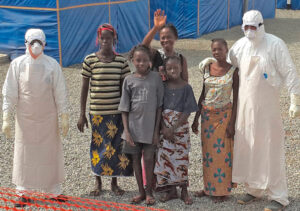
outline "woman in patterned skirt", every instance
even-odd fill
[[[233,139],[235,132],[235,124],[237,107],[238,85],[239,81],[238,74],[238,70],[225,61],[228,50],[226,41],[223,39],[214,39],[211,46],[214,59],[209,58],[200,63],[199,67],[203,75],[203,89],[198,104],[200,110],[196,113],[192,127],[193,132],[198,133],[198,120],[201,113],[201,131],[202,145],[204,190],[196,193],[196,196],[200,197],[206,195],[214,197],[215,201],[224,201],[227,195],[229,195],[233,187],[232,180]],[[231,102],[231,95],[233,89],[233,105]]]
[[[77,126],[80,132],[84,132],[84,125],[88,126],[87,119],[85,113],[87,96],[90,84],[90,120],[92,127],[92,138],[90,150],[91,164],[92,170],[96,177],[96,188],[89,194],[95,196],[99,196],[102,189],[101,176],[107,176],[112,177],[111,190],[117,195],[121,195],[125,192],[117,185],[117,176],[133,176],[132,165],[128,157],[122,153],[122,141],[121,136],[123,129],[121,114],[118,110],[120,100],[122,81],[130,72],[127,60],[123,57],[115,53],[113,49],[117,39],[117,35],[115,29],[109,24],[103,24],[98,28],[97,35],[97,44],[99,41],[100,47],[98,52],[90,54],[84,59],[82,73],[81,108],[81,114]]]

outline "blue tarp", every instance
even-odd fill
[[[86,55],[97,50],[95,41],[97,27],[101,24],[109,22],[115,27],[118,33],[118,42],[116,47],[116,51],[121,53],[129,51],[132,47],[140,42],[153,24],[153,13],[156,9],[160,8],[166,11],[167,17],[167,22],[171,22],[177,27],[180,38],[196,38],[204,34],[219,30],[226,29],[242,23],[243,7],[243,1],[237,0],[174,0],[170,1],[164,0],[55,0],[41,0],[37,1],[27,0],[0,0],[0,52],[8,54],[13,58],[23,54],[25,49],[24,42],[24,35],[27,29],[32,28],[40,28],[44,30],[47,38],[47,45],[45,49],[45,53],[53,57],[64,66],[82,62]],[[275,4],[273,0],[267,0],[263,1],[255,0],[249,0],[248,9],[259,9],[263,14],[265,18],[273,18],[275,14]]]
[[[278,9],[286,9],[287,5],[287,0],[277,0],[277,5],[276,5]]]
[[[287,0],[277,0],[277,8],[280,9],[286,9],[287,7]],[[291,0],[291,9],[298,10],[300,10],[300,0]]]
[[[252,9],[259,10],[262,14],[264,19],[269,18],[274,18],[275,16],[275,11],[276,7],[275,2],[274,0],[249,0],[248,3],[248,10],[254,10]]]
[[[291,0],[291,5],[292,9],[296,10],[300,10],[300,0]]]

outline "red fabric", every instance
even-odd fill
[[[114,39],[116,42],[117,38],[117,33],[113,26],[109,24],[103,24],[99,26],[97,30],[96,46],[97,45],[99,44],[99,37],[101,37],[102,31],[106,31],[104,30],[111,31],[113,34]]]

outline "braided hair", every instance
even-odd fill
[[[150,48],[145,45],[140,44],[135,46],[134,46],[129,53],[129,57],[128,55],[129,60],[132,60],[135,52],[137,51],[141,51],[145,52],[149,57],[151,61],[152,57],[152,54]]]

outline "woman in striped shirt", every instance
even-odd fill
[[[82,71],[81,112],[77,126],[80,132],[84,132],[84,126],[88,127],[88,122],[86,116],[86,104],[88,91],[90,86],[90,110],[89,114],[92,131],[92,137],[90,150],[91,164],[92,170],[96,177],[96,188],[89,194],[95,196],[99,196],[102,189],[101,176],[107,176],[112,177],[111,190],[117,195],[121,195],[125,192],[117,185],[117,176],[132,176],[133,174],[131,162],[127,156],[122,153],[122,141],[121,136],[123,129],[121,114],[118,110],[121,94],[121,88],[123,79],[131,72],[126,59],[122,56],[115,53],[113,49],[117,39],[117,34],[114,28],[109,24],[103,24],[98,28],[97,35],[97,41],[100,47],[98,52],[90,54],[84,59]]]

